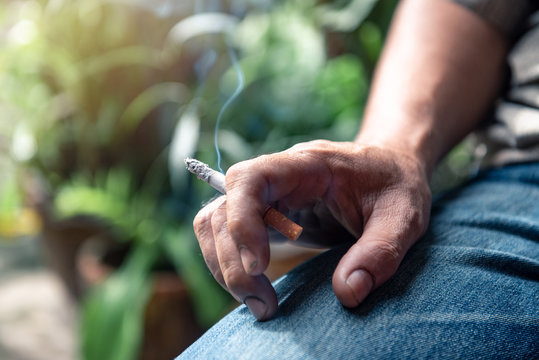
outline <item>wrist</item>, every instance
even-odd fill
[[[378,126],[371,131],[367,126],[363,128],[356,138],[354,142],[360,145],[373,146],[399,153],[415,161],[420,167],[425,177],[429,180],[438,160],[440,151],[434,139],[436,135],[433,131],[427,128],[423,129],[417,126],[413,127],[400,126],[396,124],[405,124],[404,120],[403,122],[393,122],[391,129],[382,129]]]

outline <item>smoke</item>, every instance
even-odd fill
[[[214,133],[214,144],[217,157],[217,168],[221,173],[225,173],[221,167],[221,160],[222,158],[219,146],[218,139],[219,131],[221,122],[223,115],[226,110],[230,105],[239,95],[243,89],[245,81],[243,73],[235,53],[231,46],[229,41],[227,41],[227,51],[231,62],[233,66],[237,76],[237,86],[233,93],[226,101],[221,108],[217,118]]]
[[[224,102],[218,113],[214,131],[214,144],[217,161],[217,168],[221,173],[225,173],[221,166],[222,157],[219,144],[219,132],[224,113],[242,91],[245,85],[244,75],[232,44],[232,34],[239,19],[246,13],[247,7],[245,0],[233,0],[229,3],[231,15],[224,8],[221,0],[195,0],[194,5],[194,14],[178,23],[170,32],[171,41],[182,43],[199,35],[218,34],[223,37],[229,59],[237,78],[237,85],[234,91]],[[217,61],[218,54],[210,39],[206,37],[201,37],[204,50],[195,63],[194,70],[197,80],[197,87],[189,110],[197,112],[197,108],[204,93],[209,75]]]
[[[245,84],[244,75],[238,61],[237,57],[231,44],[230,35],[231,29],[224,34],[226,47],[229,58],[237,77],[237,87],[229,98],[225,101],[218,114],[215,125],[214,134],[214,144],[217,160],[217,168],[222,174],[224,172],[221,166],[222,157],[219,145],[219,132],[223,116],[227,109],[239,95],[243,89]],[[199,94],[201,93],[205,83],[206,77],[216,60],[216,54],[215,50],[210,48],[206,51],[196,63],[195,68],[199,82]],[[215,12],[222,11],[219,1],[213,0],[200,0],[195,2],[195,14],[206,12]],[[231,2],[231,12],[237,15],[246,11],[246,5],[244,0],[236,0]]]

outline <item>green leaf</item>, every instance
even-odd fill
[[[380,55],[383,45],[384,40],[382,32],[378,25],[370,21],[366,21],[360,26],[358,35],[360,42],[370,62],[375,63]]]
[[[11,174],[8,172],[6,177],[6,174],[2,174],[0,178],[0,218],[4,217],[6,218],[11,217],[19,211],[22,206],[22,202],[19,185],[17,183],[14,174]]]
[[[98,55],[84,61],[79,64],[80,68],[80,77],[97,76],[104,73],[112,68],[138,65],[143,66],[158,67],[158,63],[159,55],[156,51],[144,46],[132,46],[112,50]],[[80,78],[79,81],[84,80]]]
[[[187,88],[184,84],[177,82],[162,82],[164,83],[159,83],[147,89],[136,97],[127,107],[120,119],[120,127],[123,127],[125,131],[131,131],[135,129],[143,118],[153,109],[159,105],[169,102],[173,102],[181,104],[185,102],[189,92]]]
[[[197,317],[203,326],[210,326],[222,317],[231,304],[231,298],[218,284],[213,278],[206,267],[200,251],[194,241],[194,235],[190,228],[185,227],[181,228],[170,228],[166,230],[163,239],[163,245],[166,252],[186,283],[190,291],[196,311]]]
[[[184,160],[188,157],[192,157],[196,150],[200,134],[200,120],[197,104],[190,104],[181,115],[179,120],[175,128],[170,147],[168,159],[168,167],[170,174],[171,185],[178,193],[184,188],[186,181],[186,177],[188,173],[185,168]]]
[[[121,269],[112,275],[102,284],[96,288],[84,301],[82,313],[82,352],[85,360],[130,360],[135,358],[142,342],[145,308],[151,293],[152,283],[149,277],[150,270],[156,256],[155,247],[137,246],[132,252]]]
[[[322,5],[317,9],[319,14],[321,23],[335,31],[351,31],[357,28],[370,13],[378,1],[379,0],[351,0],[344,8],[337,8],[334,6],[326,5]]]
[[[189,40],[202,35],[222,33],[227,34],[233,30],[238,20],[236,17],[223,13],[205,13],[192,15],[180,21],[172,28],[167,36],[167,46],[177,46],[182,44]]]

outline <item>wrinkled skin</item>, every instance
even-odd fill
[[[456,144],[477,127],[494,101],[505,77],[505,59],[509,43],[507,36],[494,26],[457,4],[441,0],[408,0],[399,2],[382,55],[376,69],[359,133],[354,142],[342,143],[315,141],[297,145],[283,152],[259,157],[231,167],[226,176],[227,194],[202,209],[193,222],[207,264],[218,282],[238,300],[245,303],[258,320],[267,320],[275,313],[277,306],[275,291],[263,273],[269,262],[268,234],[262,215],[268,203],[282,210],[299,211],[300,225],[305,227],[302,241],[330,245],[351,237],[355,243],[343,257],[334,272],[333,281],[334,293],[345,307],[355,307],[375,288],[384,283],[396,270],[406,252],[425,230],[429,221],[430,195],[428,179],[439,160]]]
[[[302,241],[326,245],[342,242],[343,228],[352,235],[356,242],[342,259],[334,272],[333,281],[334,292],[344,306],[355,307],[375,288],[382,284],[393,275],[406,252],[425,230],[428,223],[431,197],[426,173],[419,162],[409,155],[391,150],[348,142],[340,143],[319,140],[297,145],[283,152],[263,156],[234,165],[226,174],[227,195],[219,198],[202,209],[194,220],[194,228],[206,262],[215,279],[239,301],[255,297],[256,302],[245,301],[259,320],[269,319],[277,309],[276,295],[269,281],[263,274],[269,263],[269,241],[267,229],[262,219],[266,204],[274,204],[281,210],[306,210],[319,220],[314,223],[330,224],[324,227],[327,231],[310,231],[308,224],[299,224],[306,226]],[[340,224],[340,229],[331,224]]]

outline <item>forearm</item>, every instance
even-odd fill
[[[445,0],[403,0],[399,6],[383,53],[375,75],[361,130],[356,140],[359,143],[388,147],[409,154],[420,161],[429,175],[441,157],[478,125],[483,115],[494,99],[501,83],[503,74],[503,63],[508,43],[501,33],[478,17],[457,5]]]

